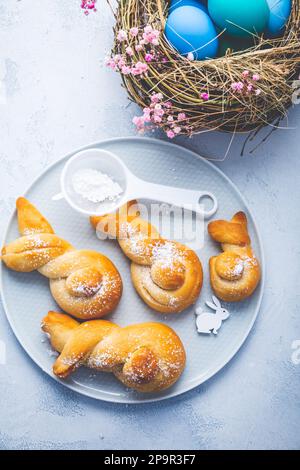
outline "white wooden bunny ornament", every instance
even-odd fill
[[[211,332],[216,335],[221,326],[223,321],[227,319],[230,315],[228,311],[224,308],[222,306],[218,298],[212,295],[213,302],[207,301],[206,304],[207,306],[216,311],[216,313],[203,312],[202,308],[197,308],[195,312],[196,316],[197,316],[196,320],[196,324],[198,333],[210,334]]]

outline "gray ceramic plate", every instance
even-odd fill
[[[232,315],[223,325],[217,337],[201,335],[196,332],[194,307],[180,314],[167,317],[153,311],[145,305],[135,292],[130,279],[129,261],[121,252],[116,242],[111,240],[99,241],[86,219],[73,211],[65,201],[53,202],[50,197],[59,192],[59,176],[64,164],[73,153],[60,160],[45,171],[31,186],[26,193],[26,197],[34,202],[55,228],[56,232],[77,247],[99,250],[111,258],[118,268],[124,281],[124,294],[116,311],[110,316],[111,320],[123,326],[133,323],[149,321],[162,321],[174,328],[181,338],[185,346],[187,354],[187,366],[180,380],[169,390],[154,395],[143,395],[127,389],[109,373],[99,373],[83,368],[79,370],[70,378],[62,382],[68,387],[87,396],[112,402],[139,403],[160,400],[175,396],[192,389],[210,378],[226,365],[239,349],[249,334],[258,313],[261,302],[264,284],[263,279],[253,296],[244,302],[228,306]],[[143,138],[121,138],[101,142],[88,147],[104,148],[118,154],[136,175],[153,182],[194,189],[207,189],[217,196],[219,203],[217,217],[230,218],[235,211],[242,210],[247,213],[252,242],[264,270],[263,250],[253,216],[241,194],[225,175],[214,166],[197,155],[181,147],[153,139]],[[58,308],[50,295],[47,279],[37,273],[18,273],[9,271],[1,264],[2,296],[7,317],[16,336],[28,354],[44,371],[57,380],[51,371],[54,358],[47,340],[40,331],[40,320],[49,310]],[[197,305],[202,306],[212,296],[209,284],[208,259],[220,249],[209,239],[205,229],[204,248],[198,252],[204,268],[204,286]],[[18,237],[16,215],[13,214],[6,231],[4,244]]]

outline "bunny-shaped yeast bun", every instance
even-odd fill
[[[131,275],[134,286],[138,293],[148,306],[161,313],[179,313],[195,303],[201,292],[203,277],[202,265],[196,253],[191,249],[180,243],[162,238],[155,227],[146,220],[140,217],[136,200],[123,206],[115,213],[99,217],[91,217],[91,223],[96,230],[117,238],[120,246],[124,253],[131,261]]]
[[[209,223],[208,227],[208,231],[213,240],[221,243],[223,253],[211,258],[209,263],[210,271],[210,279],[212,288],[218,297],[224,301],[229,302],[235,302],[243,300],[252,295],[256,288],[260,280],[261,274],[260,265],[251,247],[251,241],[248,232],[246,215],[242,212],[237,212],[230,221],[219,220]]]
[[[49,312],[42,322],[42,328],[49,336],[53,348],[60,353],[54,364],[53,369],[54,374],[61,378],[67,378],[74,370],[83,365],[96,370],[113,373],[124,385],[141,392],[156,392],[168,388],[178,380],[185,366],[186,355],[182,342],[175,332],[169,327],[163,324],[150,322],[121,327],[111,322],[103,320],[96,320],[80,323],[68,316],[57,312]]]
[[[67,312],[80,319],[93,319],[102,317],[116,308],[122,293],[122,280],[116,268],[108,258],[98,252],[89,250],[76,250],[72,245],[55,234],[50,224],[30,202],[24,198],[19,198],[16,203],[17,208],[19,231],[22,236],[16,240],[3,247],[1,258],[8,268],[21,272],[30,272],[36,270],[49,279],[51,292],[58,305]]]

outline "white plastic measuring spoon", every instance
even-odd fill
[[[216,213],[218,206],[217,199],[211,192],[205,191],[191,190],[175,187],[162,185],[149,182],[136,177],[126,166],[121,159],[110,151],[95,148],[91,148],[80,152],[71,157],[64,166],[61,176],[61,193],[53,196],[52,200],[58,200],[64,198],[69,204],[75,210],[87,215],[103,215],[107,213],[115,211],[127,202],[136,199],[156,200],[193,211],[200,215],[206,219],[212,216]],[[123,190],[122,194],[113,201],[107,200],[101,203],[88,201],[74,191],[72,180],[74,174],[83,169],[94,169],[108,175],[116,182],[120,185]],[[202,198],[209,198],[212,202],[212,207],[206,210],[201,203]]]

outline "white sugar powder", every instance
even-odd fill
[[[112,179],[106,174],[104,174],[99,171],[92,169],[82,169],[75,173],[72,179],[72,183],[74,191],[79,195],[88,200],[92,202],[97,203],[107,200],[113,201],[117,199],[123,191],[120,185]]]

